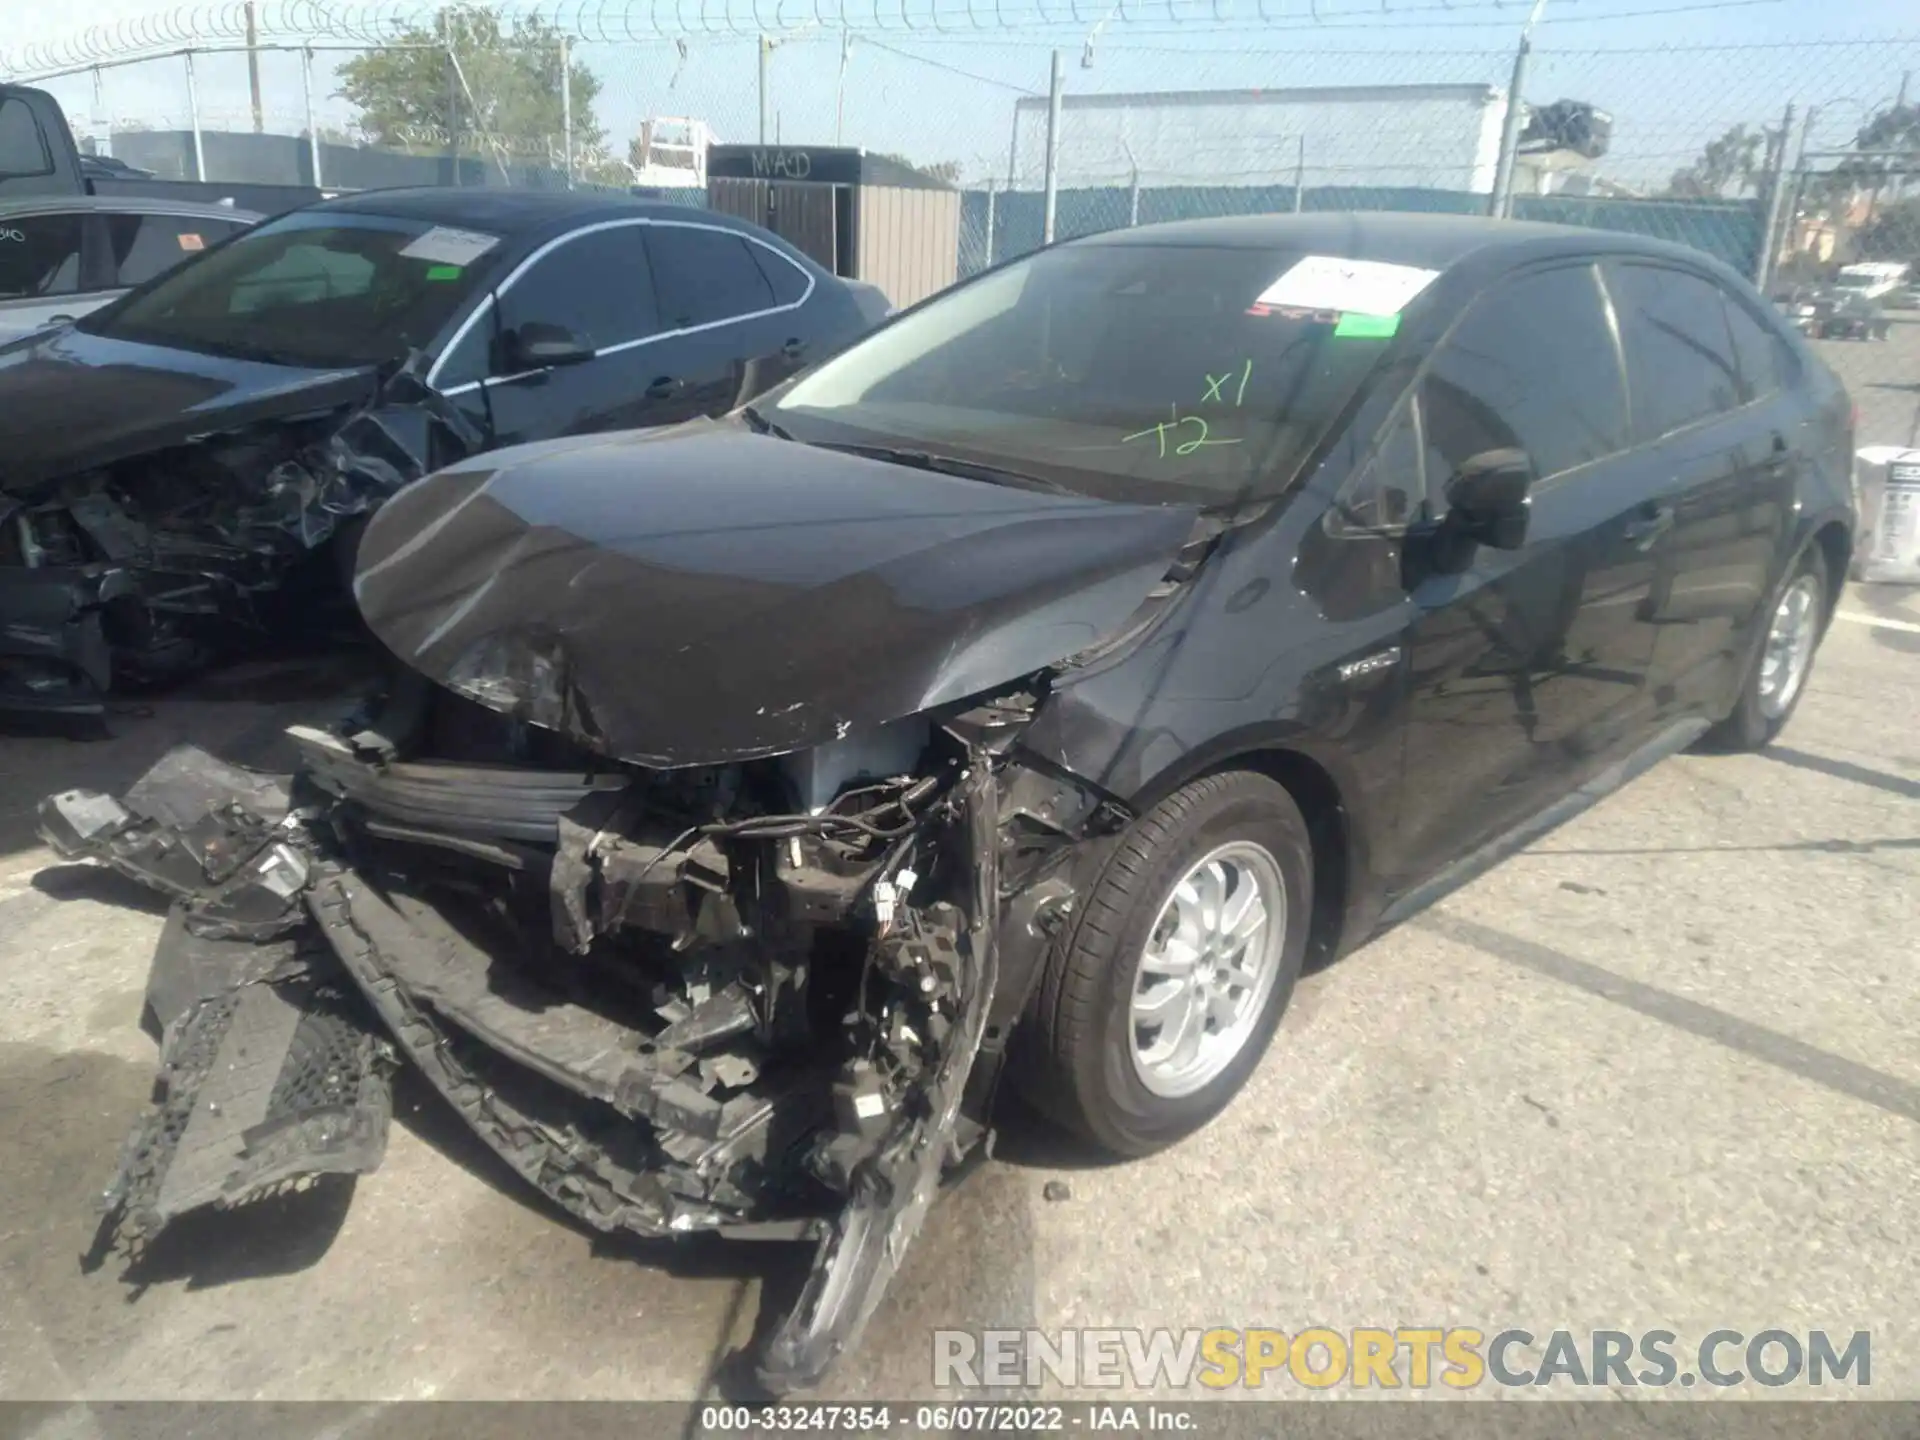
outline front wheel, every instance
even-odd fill
[[[1809,545],[1775,592],[1762,643],[1753,658],[1733,712],[1704,737],[1709,748],[1750,752],[1767,746],[1784,728],[1802,697],[1827,617],[1830,593],[1824,560],[1817,545]]]
[[[1167,797],[1121,835],[1070,926],[1050,954],[1026,1029],[1025,1091],[1029,1101],[1070,1129],[1119,1155],[1142,1155],[1164,1148],[1209,1122],[1244,1085],[1270,1042],[1301,970],[1313,901],[1313,856],[1305,822],[1287,789],[1264,775],[1237,770],[1203,777]]]

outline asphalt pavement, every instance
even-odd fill
[[[1791,728],[1766,755],[1673,759],[1417,920],[1303,982],[1275,1046],[1237,1104],[1211,1128],[1159,1158],[1098,1166],[1035,1124],[1014,1119],[995,1158],[941,1198],[860,1350],[832,1378],[831,1396],[905,1398],[929,1394],[935,1328],[1473,1325],[1482,1329],[1871,1330],[1873,1397],[1920,1399],[1920,972],[1920,589],[1852,589]],[[53,1400],[143,1398],[690,1398],[718,1393],[723,1360],[759,1323],[762,1299],[791,1291],[800,1258],[777,1246],[608,1242],[563,1221],[516,1182],[420,1084],[405,1083],[386,1166],[374,1175],[180,1223],[134,1260],[88,1261],[95,1198],[149,1086],[154,1048],[136,1026],[160,906],[107,873],[55,863],[31,833],[34,802],[58,787],[123,785],[179,738],[271,765],[284,724],[323,711],[341,671],[288,663],[223,673],[116,722],[111,741],[9,737],[0,743],[0,1301],[0,1397]],[[1920,325],[1901,325],[1887,344],[1827,344],[1863,409],[1861,443],[1905,441],[1920,392]]]

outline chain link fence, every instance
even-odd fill
[[[310,6],[295,37],[270,27],[253,45],[223,38],[130,57],[97,39],[69,65],[0,75],[44,84],[60,98],[85,146],[163,178],[356,188],[419,184],[605,187],[704,204],[706,145],[739,141],[779,148],[845,146],[891,157],[960,192],[957,274],[970,273],[1055,238],[1171,219],[1305,210],[1399,210],[1506,215],[1653,234],[1710,252],[1785,296],[1792,287],[1841,283],[1893,313],[1910,304],[1920,248],[1919,36],[1790,44],[1609,48],[1585,25],[1575,47],[1544,25],[1518,68],[1511,28],[1477,49],[1341,45],[1344,30],[1250,21],[1173,26],[1124,3],[1020,39],[967,6],[970,25],[944,23],[937,3],[924,19],[888,24],[892,9],[837,27],[817,21],[756,34],[691,22],[676,36],[658,6],[646,31],[518,11],[396,9],[350,24]],[[1509,91],[1523,77],[1522,107],[1509,126]]]

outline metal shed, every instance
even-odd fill
[[[840,276],[876,284],[896,307],[905,307],[952,284],[958,278],[961,195],[951,184],[894,160],[854,148],[715,145],[708,150],[708,195],[711,208],[766,226]]]

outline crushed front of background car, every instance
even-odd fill
[[[981,1147],[1006,1040],[1056,920],[1074,899],[1066,862],[1078,839],[1118,822],[1100,795],[1014,759],[1013,741],[1036,707],[1028,690],[797,755],[665,772],[594,757],[563,740],[408,676],[386,698],[329,730],[294,728],[302,768],[291,780],[239,770],[189,747],[174,751],[122,798],[70,791],[43,802],[41,835],[62,856],[100,861],[175,898],[149,992],[163,1041],[158,1098],[128,1139],[106,1226],[138,1239],[195,1203],[237,1204],[297,1174],[368,1170],[383,1151],[393,1055],[410,1060],[486,1142],[532,1185],[594,1228],[656,1237],[698,1231],[814,1245],[812,1276],[754,1358],[758,1383],[773,1393],[811,1387],[856,1340],[917,1231],[943,1175]],[[316,1035],[333,1061],[322,1093],[303,1079]]]
[[[372,379],[336,376],[253,405],[244,423],[196,434],[188,416],[133,454],[111,456],[74,472],[21,483],[8,476],[0,502],[0,709],[100,716],[112,690],[175,678],[321,614],[340,614],[345,568],[325,553],[332,541],[409,480],[480,447],[471,424],[422,383],[413,364],[376,386]]]

